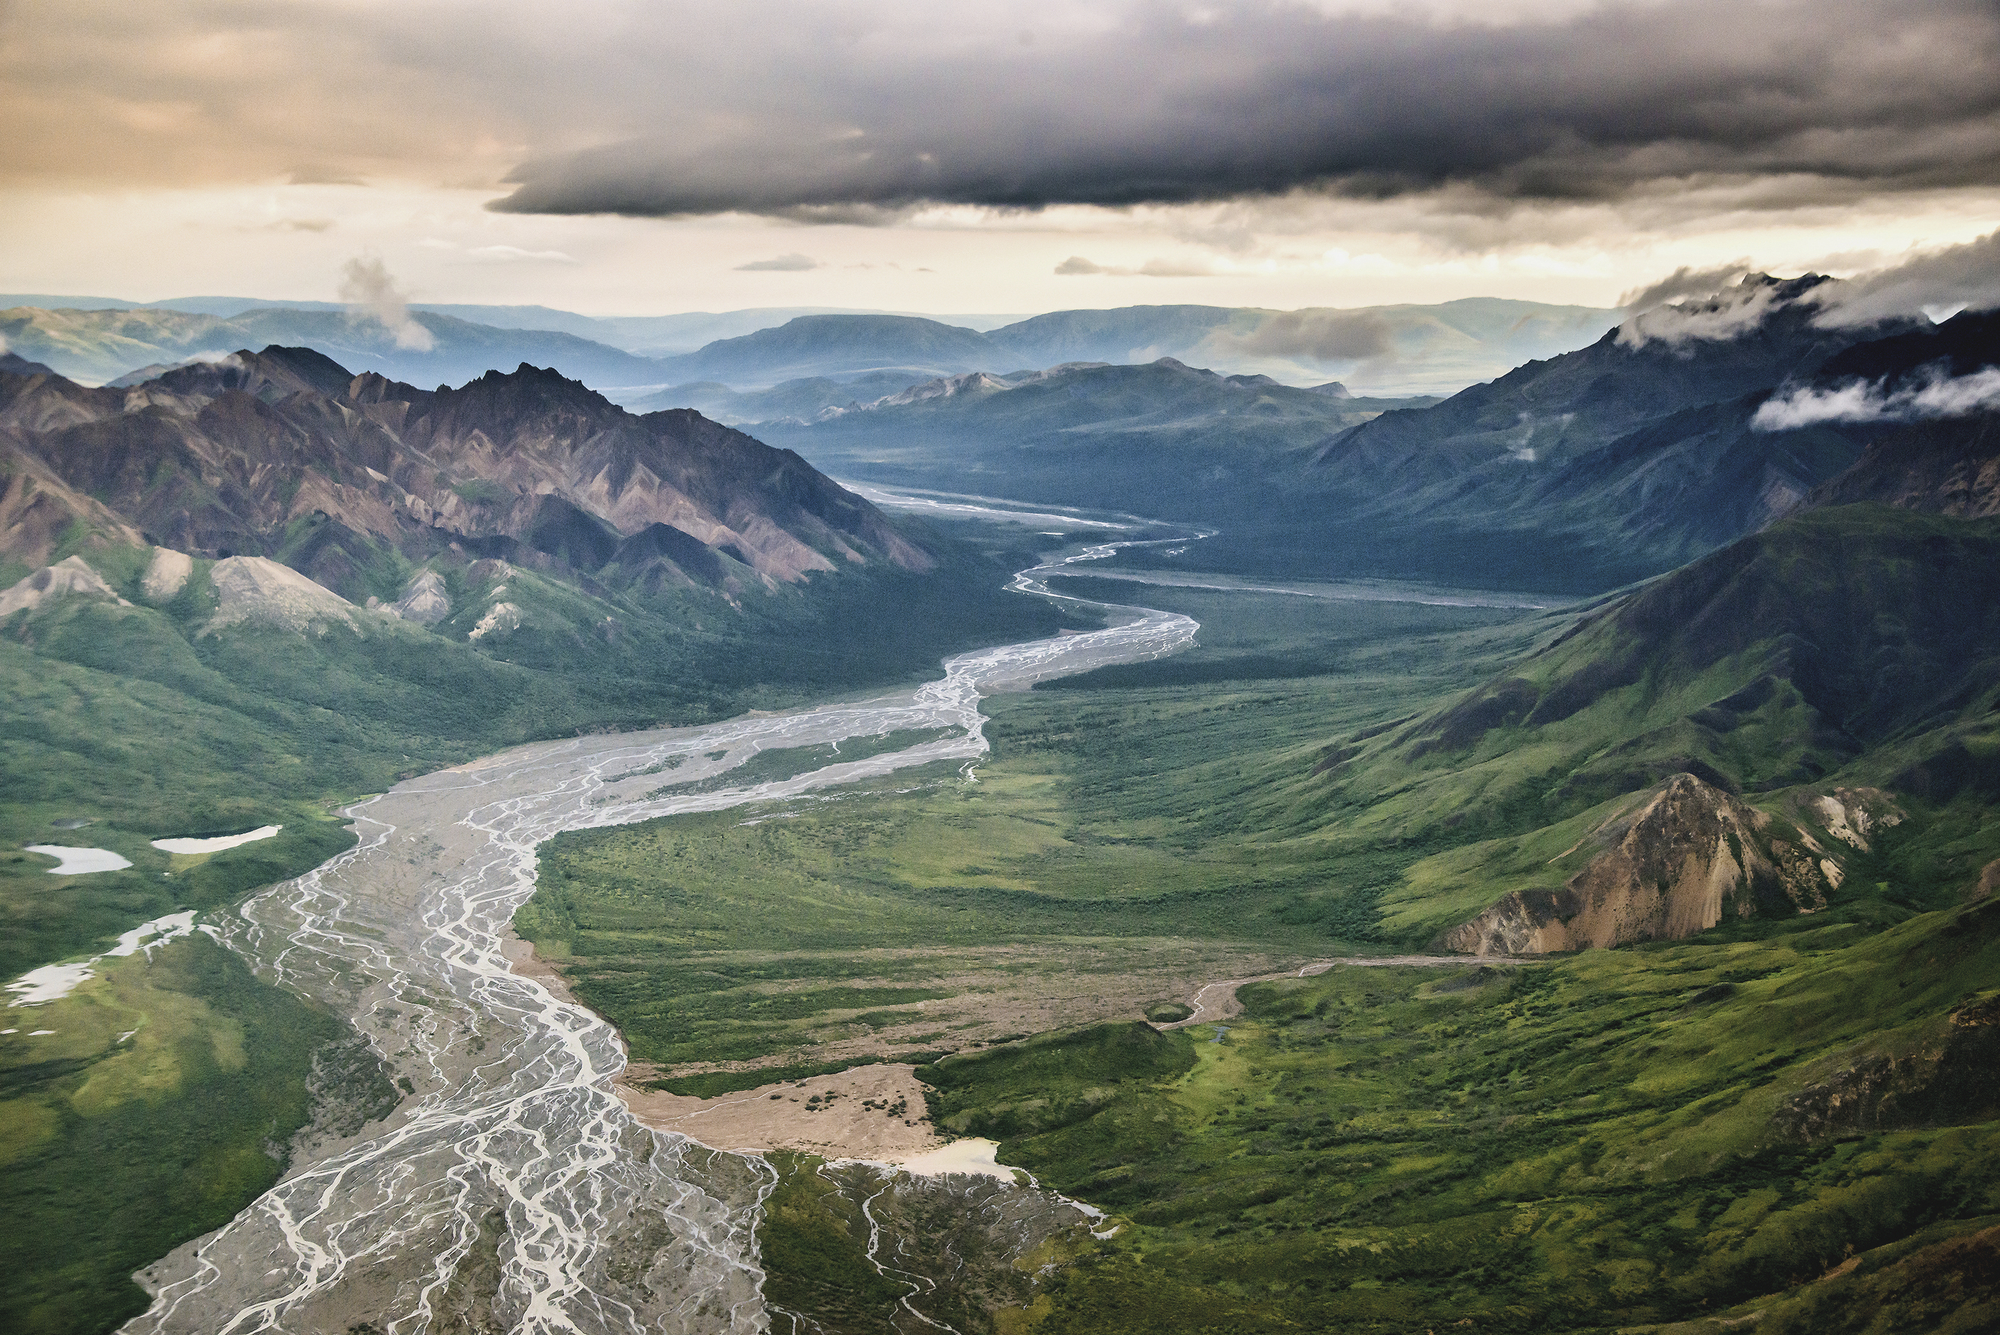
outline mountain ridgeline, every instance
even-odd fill
[[[1860,460],[1798,502],[1795,513],[1585,615],[1544,647],[1464,697],[1396,728],[1329,747],[1318,762],[1331,810],[1375,808],[1389,794],[1416,824],[1471,842],[1419,865],[1381,905],[1383,923],[1453,948],[1508,953],[1685,937],[1733,920],[1807,913],[1881,914],[1885,904],[1841,888],[1849,881],[1885,892],[1892,914],[1941,907],[1989,893],[1997,865],[1978,830],[2000,791],[2000,504],[2000,416],[1989,410],[1941,420],[1872,421],[1859,430]],[[1962,316],[1933,331],[1893,336],[1828,359],[1812,384],[1884,386],[1971,373],[2000,361],[1993,316]],[[1879,845],[1915,839],[1919,828],[1940,844],[1896,860]],[[1446,889],[1470,866],[1480,867],[1480,892]]]
[[[933,558],[893,529],[879,512],[797,458],[683,410],[635,417],[580,384],[526,365],[511,374],[491,372],[457,390],[424,391],[368,373],[356,376],[312,350],[273,347],[174,370],[129,389],[88,389],[49,375],[0,378],[0,427],[13,469],[1,506],[19,518],[5,535],[8,555],[36,563],[74,520],[99,521],[115,533],[207,558],[257,554],[278,559],[358,602],[381,571],[451,550],[595,574],[611,568],[620,584],[702,584],[740,591],[744,582],[791,583],[810,572],[880,562],[916,572]]]
[[[1164,360],[1146,367],[1071,365],[1032,375],[947,379],[808,422],[768,423],[759,432],[851,477],[952,490],[994,490],[1049,503],[1080,503],[1216,524],[1223,532],[1200,549],[1204,566],[1260,575],[1416,578],[1480,587],[1589,594],[1667,571],[1790,513],[1861,458],[1873,440],[1908,423],[1827,417],[1789,427],[1758,419],[1759,409],[1785,389],[1936,366],[1957,346],[1991,346],[1991,316],[1965,314],[1939,327],[1904,322],[1860,330],[1821,328],[1808,298],[1824,279],[1745,280],[1770,292],[1771,312],[1757,324],[1726,336],[1664,340],[1611,331],[1587,347],[1528,364],[1439,402],[1339,398],[1243,376],[1223,377]],[[1924,425],[1955,440],[1964,421]]]
[[[1138,363],[1169,356],[1242,374],[1271,374],[1289,383],[1316,384],[1338,371],[1360,373],[1382,393],[1444,392],[1587,342],[1617,320],[1613,310],[1478,298],[1435,305],[1286,311],[1183,305],[1052,312],[995,326],[1000,317],[966,317],[982,327],[886,312],[769,310],[653,317],[591,317],[539,307],[421,306],[380,311],[316,302],[276,304],[224,297],[145,306],[82,298],[0,296],[0,337],[22,355],[86,383],[132,383],[190,359],[219,357],[231,348],[273,343],[309,346],[350,367],[420,384],[457,383],[521,360],[552,367],[639,408],[707,407],[717,392],[787,390],[780,398],[798,400],[805,382],[868,383],[813,408],[871,399],[929,379],[978,371],[1000,374],[1078,361]],[[731,422],[798,415],[759,403]]]

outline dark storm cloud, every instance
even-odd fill
[[[1195,18],[1167,6],[1143,6],[1066,39],[927,52],[836,53],[809,74],[776,68],[694,123],[675,119],[588,150],[532,157],[513,172],[514,192],[494,207],[520,212],[674,215],[742,211],[811,220],[871,221],[925,202],[1015,207],[1193,202],[1312,188],[1372,199],[1467,184],[1499,200],[1615,199],[1671,181],[1767,180],[1769,208],[1848,199],[1881,190],[2000,184],[2000,9],[1988,0],[1697,1],[1679,4],[1610,4],[1564,20],[1494,25],[1323,15],[1292,4],[1226,4]]]

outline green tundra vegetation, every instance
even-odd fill
[[[540,848],[538,892],[516,915],[514,928],[561,968],[579,997],[619,1026],[637,1059],[659,1065],[756,1062],[772,1069],[739,1074],[752,1085],[828,1060],[817,1049],[873,1033],[895,1036],[879,1052],[901,1058],[949,1045],[973,1015],[933,1023],[946,1000],[1007,983],[1063,990],[1167,955],[1194,958],[1217,941],[1287,958],[1376,937],[1370,906],[1418,848],[1349,848],[1315,830],[1286,833],[1299,776],[1309,776],[1326,728],[1363,725],[1479,679],[1482,663],[1554,632],[1555,620],[1475,609],[1271,598],[1271,619],[1243,615],[1234,595],[1153,589],[1159,603],[1208,617],[1193,659],[1227,661],[1277,639],[1293,650],[1317,636],[1343,675],[1140,690],[1034,692],[990,697],[984,705],[994,752],[969,783],[945,762],[774,809],[786,818],[747,820],[739,809],[559,835]],[[717,1073],[676,1072],[665,1088],[720,1093]]]
[[[1749,804],[1775,831],[1830,842],[1809,801],[1840,788],[1888,789],[1901,819],[1839,855],[1845,873],[1816,912],[1739,916],[1695,938],[1496,965],[1350,968],[1242,987],[1242,1017],[1166,1033],[1131,1016],[1006,1042],[920,1035],[959,1053],[923,1068],[944,1128],[1001,1139],[1000,1159],[1119,1216],[1119,1232],[1076,1253],[1013,1327],[1047,1332],[1634,1328],[1763,1313],[1764,1330],[1982,1330],[2000,1318],[1992,1277],[2000,1260],[2000,903],[1984,896],[2000,846],[2000,590],[1991,589],[2000,526],[1856,507],[1792,519],[1625,598],[1560,612],[1422,609],[1226,596],[1148,587],[1143,601],[1203,618],[1203,646],[1180,661],[1118,669],[985,703],[994,751],[971,784],[948,772],[782,808],[783,821],[700,815],[564,836],[545,848],[542,886],[516,922],[651,1061],[694,1061],[711,1041],[743,1061],[784,1062],[875,1030],[887,1052],[945,999],[880,1004],[841,989],[951,987],[953,953],[1011,946],[1102,973],[1138,964],[1150,948],[1235,942],[1299,960],[1422,948],[1511,889],[1560,886],[1590,855],[1586,837],[1667,777],[1687,772]]]
[[[336,1018],[256,978],[239,956],[199,933],[130,957],[103,962],[96,977],[59,1002],[5,1013],[12,1033],[0,1037],[0,1207],[14,1223],[0,1238],[0,1328],[23,1332],[107,1330],[145,1309],[146,1297],[129,1275],[185,1240],[219,1226],[275,1181],[282,1165],[273,1150],[307,1119],[316,1096],[338,1093],[355,1125],[396,1101],[364,1048]]]

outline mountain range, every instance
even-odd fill
[[[1192,370],[1167,360],[1148,367],[1063,367],[1032,377],[947,379],[806,422],[768,423],[757,429],[846,477],[947,490],[995,491],[1047,503],[1085,504],[1215,524],[1224,530],[1199,553],[1208,567],[1269,575],[1418,577],[1459,584],[1586,593],[1659,574],[1772,522],[1855,463],[1885,424],[1872,420],[1763,421],[1757,414],[1786,387],[1869,379],[1949,362],[1954,346],[1991,347],[1991,316],[1964,314],[1941,326],[1904,322],[1858,330],[1821,329],[1804,297],[1826,279],[1744,280],[1771,291],[1772,314],[1726,337],[1663,341],[1609,331],[1587,347],[1533,362],[1441,401],[1334,399],[1261,381]]]
[[[273,347],[179,368],[128,389],[89,389],[52,375],[0,375],[0,442],[12,474],[0,506],[11,518],[3,549],[17,560],[38,563],[79,521],[118,536],[213,560],[242,554],[276,557],[336,592],[361,599],[375,574],[454,549],[595,573],[615,564],[624,580],[729,585],[796,582],[807,573],[883,560],[905,569],[926,569],[932,558],[893,529],[879,512],[792,456],[684,410],[635,417],[573,380],[525,365],[511,375],[492,371],[457,390],[426,391],[367,372],[357,375],[311,349]]]
[[[1137,364],[1167,356],[1234,374],[1267,374],[1292,384],[1358,377],[1372,395],[1449,392],[1525,361],[1582,346],[1619,321],[1617,311],[1475,297],[1434,306],[1401,306],[1292,312],[1186,305],[1052,312],[984,332],[911,317],[833,315],[800,317],[780,326],[712,343],[694,353],[663,359],[664,373],[681,383],[719,382],[735,388],[765,388],[809,376],[839,379],[890,371],[919,380],[978,371],[1000,373],[1084,361]]]
[[[256,308],[225,316],[168,309],[82,310],[18,307],[0,312],[0,337],[14,353],[43,363],[71,379],[93,384],[149,378],[192,359],[221,357],[236,349],[272,345],[308,347],[347,366],[423,385],[463,384],[497,365],[527,363],[548,366],[597,386],[657,385],[659,366],[650,360],[565,332],[497,328],[435,313],[410,314],[403,325],[386,324],[373,316],[355,316],[342,309]]]
[[[155,372],[188,359],[271,343],[312,347],[346,364],[417,384],[462,383],[491,367],[524,361],[552,366],[621,400],[649,407],[691,407],[708,386],[759,390],[804,379],[895,381],[887,392],[942,375],[1039,369],[1071,361],[1144,362],[1168,355],[1235,373],[1268,374],[1291,383],[1318,384],[1337,371],[1361,377],[1374,393],[1446,392],[1500,373],[1523,360],[1581,346],[1616,321],[1617,311],[1475,298],[1443,305],[1281,312],[1247,308],[1169,306],[1057,312],[1021,320],[995,316],[953,317],[963,324],[892,313],[800,311],[784,308],[652,317],[590,317],[543,307],[417,306],[374,314],[318,301],[271,307],[236,298],[193,298],[180,307],[26,294],[0,298],[0,336],[17,352],[88,384]]]

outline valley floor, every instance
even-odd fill
[[[1438,827],[1420,802],[1356,815],[1328,805],[1314,774],[1336,739],[1410,717],[1555,634],[1561,620],[1532,611],[1258,605],[1217,593],[1150,589],[1204,622],[1201,650],[984,701],[994,751],[971,782],[950,771],[774,807],[761,820],[692,816],[560,837],[543,848],[540,891],[516,918],[584,1001],[618,1025],[669,1116],[789,1101],[888,1074],[859,1060],[909,1062],[940,1134],[989,1138],[1046,1187],[1111,1212],[1102,1226],[1049,1235],[1042,1280],[957,1304],[954,1329],[1016,1332],[1584,1330],[1964,1331],[1999,1320],[2000,1128],[1990,1021],[2000,969],[2000,904],[1910,890],[1941,850],[1984,846],[1980,801],[1913,809],[1818,916],[1737,925],[1708,937],[1530,961],[1436,957],[1428,928],[1395,925],[1410,890],[1465,871],[1490,826]],[[790,1240],[806,1229],[834,1251],[871,1237],[860,1204],[878,1187],[834,1173],[761,1226],[771,1291],[793,1294],[801,1330],[914,1330],[899,1289],[812,1287]],[[763,1109],[744,1146],[831,1112],[773,1116]],[[792,1133],[800,1173],[848,1151]]]

